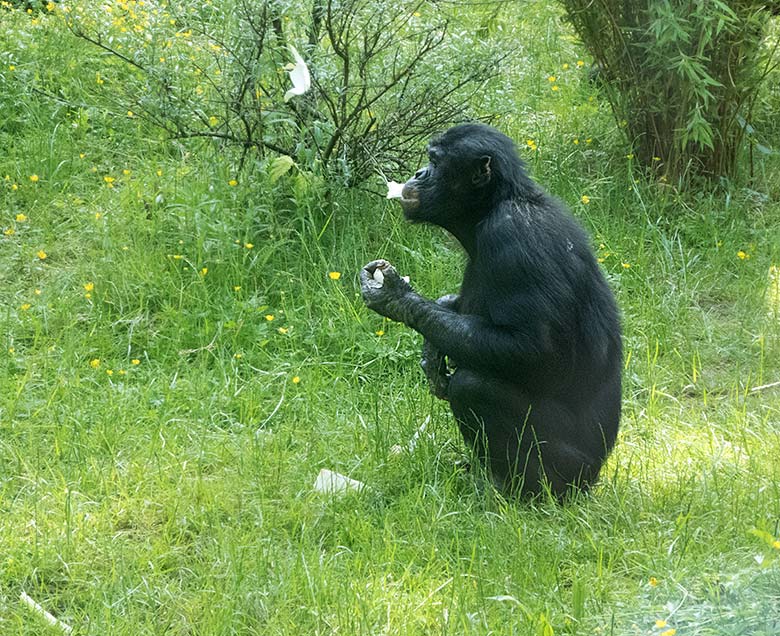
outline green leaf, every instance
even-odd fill
[[[292,167],[296,165],[293,159],[286,155],[281,155],[273,160],[270,164],[269,175],[272,183],[276,183],[280,178],[290,171]]]

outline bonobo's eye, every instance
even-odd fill
[[[442,153],[434,147],[430,147],[428,150],[428,156],[431,167],[437,167],[441,159]]]

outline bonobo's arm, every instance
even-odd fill
[[[403,323],[421,333],[432,346],[455,360],[460,366],[497,372],[533,371],[542,357],[549,363],[553,350],[550,336],[543,325],[518,325],[512,328],[501,327],[480,316],[459,314],[417,294],[407,282],[402,279],[387,261],[379,260],[367,264],[361,272],[361,291],[366,305],[383,316]],[[378,268],[383,272],[382,282],[375,280],[374,273]]]
[[[429,340],[424,339],[422,351],[421,367],[429,383],[430,392],[436,397],[445,400],[449,400],[449,384],[451,377],[451,373],[447,363],[447,355],[438,350]],[[459,297],[453,293],[436,299],[436,304],[452,311],[457,311]]]

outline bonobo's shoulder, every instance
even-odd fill
[[[549,245],[549,239],[558,235],[570,237],[577,242],[583,235],[583,231],[579,223],[571,214],[562,201],[541,191],[533,198],[521,198],[507,199],[495,207],[480,223],[478,229],[478,239],[492,243],[499,241],[503,243],[519,240],[526,243],[533,242],[542,245]]]
[[[576,277],[583,267],[588,268],[593,257],[589,238],[580,224],[568,211],[565,205],[557,199],[545,194],[542,198],[534,200],[518,199],[508,200],[495,207],[479,225],[477,235],[477,247],[478,259],[483,265],[519,276],[545,277],[554,276]]]

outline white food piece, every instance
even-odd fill
[[[317,492],[332,494],[344,493],[350,490],[360,491],[367,488],[365,484],[336,472],[323,468],[318,475],[312,488]]]
[[[402,198],[402,191],[405,184],[403,183],[398,183],[394,181],[387,181],[388,192],[386,198],[389,199],[397,199]]]
[[[381,268],[376,268],[373,273],[373,280],[381,284],[383,284],[384,280],[384,274]]]
[[[294,96],[302,95],[308,91],[311,87],[311,79],[309,70],[305,62],[296,49],[291,44],[289,47],[295,61],[295,65],[291,64],[285,67],[294,86],[286,92],[284,96],[284,101],[287,102]]]

